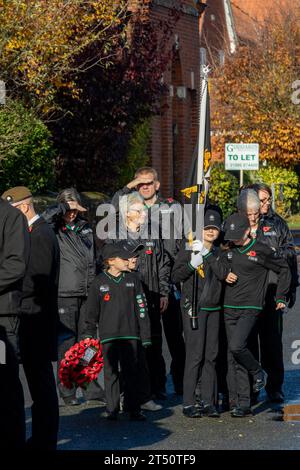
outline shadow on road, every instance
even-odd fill
[[[107,421],[105,417],[105,406],[90,406],[83,403],[80,407],[77,406],[74,410],[69,407],[60,408],[60,429],[58,445],[58,450],[86,449],[93,450],[124,450],[141,447],[150,446],[166,439],[170,436],[171,432],[163,426],[162,420],[169,417],[175,412],[171,408],[178,403],[173,403],[176,399],[172,400],[168,400],[168,404],[159,412],[145,412],[147,418],[147,422],[131,422],[127,413],[120,413],[118,421]]]

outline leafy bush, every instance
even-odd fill
[[[212,169],[211,173],[209,195],[209,199],[211,203],[216,204],[221,208],[223,213],[223,217],[225,218],[236,210],[236,203],[239,187],[237,178],[223,168],[225,167],[221,164],[215,164]]]
[[[16,101],[8,100],[7,105],[0,108],[0,188],[1,192],[10,187],[14,186],[23,185],[27,186],[34,192],[43,190],[50,187],[54,177],[54,152],[51,140],[51,134],[45,125],[30,111],[25,109],[21,103]]]
[[[268,166],[253,173],[252,180],[262,182],[270,186],[275,185],[275,209],[282,217],[286,217],[290,216],[292,212],[295,212],[300,209],[297,207],[299,190],[299,181],[297,173],[291,168],[284,168],[276,166]],[[280,190],[280,184],[282,184],[282,190]]]
[[[148,119],[141,123],[137,124],[134,129],[132,137],[130,142],[126,160],[122,165],[119,174],[118,183],[119,181],[119,187],[123,187],[130,181],[133,179],[135,171],[139,168],[145,166],[149,163],[149,159],[148,148],[150,141],[151,130],[150,127],[150,120]]]

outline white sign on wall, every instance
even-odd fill
[[[225,170],[259,170],[259,143],[251,143],[246,144],[238,143],[225,143]]]

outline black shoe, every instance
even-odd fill
[[[199,407],[192,405],[190,406],[183,407],[183,415],[190,418],[201,418],[202,416],[201,412],[199,408]]]
[[[253,391],[254,393],[258,392],[264,388],[265,388],[266,384],[266,374],[262,371],[261,373],[257,375],[256,379],[254,379],[253,384]]]
[[[112,421],[116,421],[118,417],[118,412],[116,411],[112,411],[114,412],[107,412],[106,417],[106,419]]]
[[[136,411],[138,412],[130,412],[130,420],[135,421],[144,421],[146,420],[146,416],[140,411]]]
[[[214,405],[204,405],[202,409],[202,414],[205,416],[215,418],[219,418],[220,416],[219,412],[218,411]]]
[[[231,412],[231,415],[232,417],[236,417],[240,418],[245,417],[248,415],[252,415],[252,411],[251,408],[247,408],[236,406],[238,407],[234,408]]]
[[[274,392],[267,392],[268,397],[269,401],[269,402],[274,403],[284,403],[284,396],[282,392],[281,391],[278,391]]]

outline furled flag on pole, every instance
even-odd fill
[[[204,212],[207,192],[208,192],[208,179],[210,171],[211,154],[210,131],[210,114],[208,84],[208,80],[209,66],[201,65],[201,85],[199,109],[200,116],[199,123],[199,127],[198,142],[194,154],[190,173],[187,188],[181,190],[187,198],[191,200],[191,210],[189,214],[191,219],[188,237],[188,243],[191,247],[194,238],[202,240],[202,235],[204,223]],[[204,273],[203,266],[199,266],[197,270],[195,270],[193,279],[192,306],[190,313],[191,328],[194,330],[198,329],[198,282],[199,276],[204,277]]]
[[[201,224],[201,220],[198,220],[198,225],[196,225],[196,217],[203,219],[204,215],[204,208],[209,186],[208,181],[210,176],[211,158],[210,116],[210,105],[208,85],[208,78],[209,68],[206,66],[202,66],[201,81],[202,81],[200,103],[200,111],[199,134],[198,140],[193,154],[191,167],[187,182],[187,187],[181,191],[187,199],[189,199],[193,207],[192,214],[192,231],[195,232],[195,228]],[[196,206],[200,204],[200,208]]]

